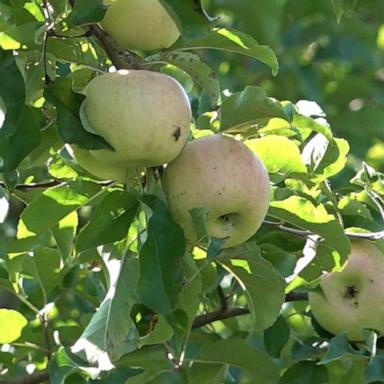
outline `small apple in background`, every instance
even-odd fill
[[[321,277],[320,286],[323,292],[310,292],[309,297],[309,302],[314,317],[324,329],[334,334],[346,333],[349,340],[354,341],[364,341],[363,328],[372,329],[384,335],[384,255],[375,244],[368,241],[353,241],[351,253],[341,272],[328,272]]]
[[[194,208],[208,208],[207,221],[207,230],[209,235],[216,238],[225,238],[224,247],[230,247],[238,245],[246,241],[257,231],[266,215],[269,204],[269,177],[261,161],[242,142],[220,134],[203,137],[187,143],[180,155],[168,165],[164,173],[163,184],[171,212],[175,220],[183,227],[186,237],[192,241],[196,241],[196,233],[190,212]]]
[[[106,149],[83,151],[75,150],[75,154],[84,168],[99,177],[103,175],[108,176],[110,168],[111,174],[107,179],[120,179],[123,173],[132,168],[140,169],[146,167],[157,166],[173,160],[183,148],[189,135],[191,112],[188,96],[178,82],[169,76],[160,73],[141,70],[123,70],[104,74],[92,79],[83,92],[86,96],[80,110],[80,118],[85,129],[101,136],[112,146],[115,150]]]
[[[103,29],[123,48],[137,50],[158,50],[167,48],[173,44],[179,37],[180,33],[176,24],[159,0],[108,0],[104,2],[109,6],[104,18],[100,23]]]

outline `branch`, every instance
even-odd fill
[[[234,308],[225,309],[225,310],[221,309],[204,314],[196,317],[191,328],[195,329],[211,323],[216,321],[244,315],[251,313],[248,308],[236,307]],[[299,301],[308,299],[307,293],[299,292],[291,292],[286,295],[285,302]]]
[[[26,376],[19,377],[15,379],[5,380],[0,379],[0,384],[37,384],[47,382],[49,379],[49,374],[47,370],[46,370],[39,372]]]
[[[47,188],[59,185],[63,183],[63,181],[56,180],[52,180],[52,181],[43,182],[39,183],[19,184],[17,184],[14,188],[14,189],[19,190],[27,190],[43,188]],[[107,181],[101,181],[97,183],[101,186],[109,186],[113,182],[109,180],[105,180]],[[0,187],[7,188],[7,186],[4,182],[0,182]]]
[[[95,35],[99,43],[106,52],[111,60],[113,65],[118,69],[144,69],[144,61],[137,55],[133,53],[126,50],[120,48],[114,40],[103,30],[97,25],[93,25],[89,27],[91,33]]]
[[[266,220],[264,220],[263,223],[264,224],[272,226],[279,230],[293,234],[297,236],[306,238],[310,236],[316,236],[316,234],[310,231],[306,230],[302,230],[285,226],[282,222],[278,222]],[[384,238],[384,231],[374,232],[361,233],[345,231],[344,232],[347,237],[359,239],[364,238],[364,239],[377,240]]]

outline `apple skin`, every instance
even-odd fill
[[[309,302],[314,317],[324,329],[334,334],[345,333],[350,341],[364,341],[363,328],[372,329],[383,335],[384,333],[384,255],[371,241],[353,241],[350,255],[341,272],[331,272],[322,276],[320,284],[323,293],[315,292],[309,293]]]
[[[189,211],[194,208],[207,208],[208,212],[206,221],[208,234],[212,237],[219,238],[226,238],[223,245],[224,249],[241,244],[247,240],[257,231],[266,215],[269,204],[269,177],[262,162],[243,143],[232,138],[219,134],[196,139],[187,143],[183,150],[177,158],[167,166],[164,174],[163,185],[171,213],[176,221],[183,227],[186,238],[193,242],[198,240],[191,216]]]
[[[91,154],[89,150],[79,148],[75,145],[72,145],[72,154],[75,159],[81,167],[91,174],[103,180],[112,180],[124,183],[127,179],[127,169],[123,167],[113,166],[104,163],[97,159]]]
[[[191,117],[191,110],[188,98],[184,90],[178,82],[169,76],[160,73],[141,70],[121,70],[116,72],[103,74],[90,81],[83,91],[86,97],[81,107],[80,115],[84,128],[101,136],[113,147],[115,151],[108,149],[90,150],[91,155],[102,163],[122,168],[139,168],[157,166],[172,161],[180,152],[188,139]]]
[[[105,2],[109,6],[104,18],[100,23],[103,29],[123,48],[137,50],[158,50],[168,48],[177,40],[180,35],[177,25],[160,2],[159,0],[110,0]]]

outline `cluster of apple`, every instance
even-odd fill
[[[80,116],[85,129],[103,137],[114,149],[86,150],[73,146],[75,158],[82,167],[97,177],[125,182],[131,172],[154,166],[165,166],[162,184],[173,217],[183,228],[187,239],[194,243],[198,241],[190,210],[194,208],[207,208],[206,226],[209,236],[224,239],[223,247],[231,247],[244,243],[257,231],[266,215],[269,203],[269,178],[262,162],[245,144],[227,135],[217,134],[188,141],[191,118],[191,110],[188,97],[181,85],[174,79],[164,74],[142,70],[122,70],[104,74],[93,79],[84,90],[86,97],[81,108]],[[310,306],[315,317],[324,328],[335,334],[345,332],[350,340],[363,340],[363,328],[373,329],[384,335],[384,289],[384,254],[374,245],[366,240],[352,243],[352,251],[348,261],[341,272],[332,272],[323,276],[320,284],[321,292],[312,292],[309,296]],[[101,25],[124,49],[154,50],[170,47],[180,35],[177,26],[158,0],[109,0],[110,6]],[[147,20],[142,21],[143,14]]]

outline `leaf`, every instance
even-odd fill
[[[73,353],[78,353],[92,363],[97,363],[100,369],[104,370],[108,370],[112,368],[111,359],[117,359],[124,354],[134,351],[138,347],[139,339],[139,335],[134,322],[131,317],[131,309],[138,301],[136,294],[136,288],[139,276],[139,267],[136,259],[128,255],[122,261],[115,259],[111,259],[106,262],[110,279],[109,290],[98,310],[93,316],[80,338],[72,348]]]
[[[200,0],[184,0],[181,2],[178,0],[159,0],[174,20],[177,25],[179,30],[185,38],[190,38],[199,36],[208,32],[212,18],[209,18],[203,9]]]
[[[197,357],[198,362],[216,363],[223,364],[228,364],[239,367],[248,371],[252,376],[252,384],[269,384],[276,383],[278,376],[278,370],[272,358],[264,352],[253,347],[243,340],[236,338],[229,338],[227,339],[213,342],[204,347]]]
[[[314,362],[308,361],[304,361],[293,365],[287,369],[277,384],[300,384],[304,383],[319,384],[323,384],[328,382],[328,373],[326,368],[321,366],[316,365]]]
[[[284,200],[271,202],[268,214],[278,219],[296,226],[302,229],[311,231],[323,237],[327,244],[338,251],[342,257],[346,257],[350,251],[350,242],[345,235],[342,227],[333,215],[328,214],[324,206],[320,204],[315,207],[310,201],[298,196],[291,196]]]
[[[247,260],[250,272],[246,271],[244,268],[225,263],[225,268],[233,275],[241,287],[244,291],[247,302],[254,325],[257,330],[264,330],[271,326],[277,319],[281,310],[285,297],[284,291],[285,283],[268,261],[262,259],[256,260],[250,254]]]
[[[370,383],[383,382],[384,380],[384,352],[380,351],[369,361],[365,371],[364,374],[365,383]]]
[[[283,316],[279,316],[275,323],[264,332],[264,343],[269,354],[270,354],[274,357],[279,358],[282,350],[288,341],[290,337],[290,329],[288,324]]]
[[[20,119],[25,108],[25,86],[23,77],[19,70],[15,61],[15,57],[10,53],[0,53],[0,99],[4,102],[6,113],[4,121],[0,131],[0,137],[3,139],[14,134],[18,128]]]
[[[357,4],[357,0],[331,0],[332,6],[338,23],[340,23],[345,12],[351,10]]]
[[[57,111],[57,121],[59,134],[65,142],[70,144],[74,143],[85,149],[101,149],[106,148],[113,149],[101,136],[88,132],[83,126],[80,120],[79,115],[80,106],[84,98],[82,95],[77,94],[72,91],[72,80],[69,78],[58,78],[53,85],[46,89],[44,93],[45,99],[55,106]]]
[[[81,180],[71,182],[44,190],[43,194],[34,199],[21,215],[21,225],[25,226],[32,234],[39,234],[44,232],[56,225],[59,221],[81,206],[86,204],[91,198],[101,191],[100,186],[92,182]]]
[[[41,140],[40,128],[32,108],[23,106],[17,117],[16,126],[16,130],[12,135],[0,140],[0,172],[7,172],[15,170],[22,160],[34,149],[40,144]],[[4,125],[0,130],[1,133],[4,129]],[[8,110],[6,115],[8,115]]]
[[[279,182],[282,177],[286,177],[290,175],[305,174],[307,173],[307,169],[302,161],[299,148],[293,141],[283,136],[269,135],[258,139],[253,139],[245,141],[245,143],[262,161],[267,169],[268,172],[272,177],[277,175]]]
[[[49,383],[54,384],[64,384],[68,382],[66,379],[72,375],[77,373],[84,377],[89,378],[95,378],[99,373],[99,369],[92,367],[85,367],[80,365],[71,358],[68,353],[64,347],[60,346],[58,350],[54,353],[53,358],[49,365]]]
[[[93,1],[85,0],[77,0],[74,4],[71,12],[68,16],[66,20],[70,28],[79,25],[92,23],[96,23],[102,20],[107,10],[107,6],[104,4],[103,0],[91,0]]]
[[[350,148],[348,142],[343,139],[336,138],[329,142],[325,139],[323,135],[318,134],[306,145],[303,151],[303,156],[304,162],[310,166],[311,180],[316,183],[320,183],[328,178],[338,174],[339,172],[343,170],[347,161],[347,156]]]
[[[11,343],[17,340],[21,335],[23,329],[28,323],[27,319],[23,315],[18,312],[14,310],[4,309],[0,309],[0,344],[6,344]]]
[[[123,191],[115,190],[106,195],[97,207],[91,219],[78,235],[76,247],[79,252],[91,248],[123,239],[127,234],[132,221],[136,214],[138,207],[138,202],[133,194]]]
[[[198,363],[194,363],[189,370],[189,379],[188,384],[200,384],[204,383],[215,384],[221,384],[226,371],[226,366],[217,364]]]
[[[332,140],[333,136],[332,132],[330,128],[326,123],[321,124],[318,120],[308,116],[303,116],[294,111],[293,116],[292,126],[299,130],[309,130],[323,134],[328,140]],[[319,120],[321,121],[325,119]]]
[[[165,316],[168,320],[172,318],[172,310],[176,304],[181,285],[182,273],[182,258],[184,255],[186,245],[183,231],[179,225],[174,222],[167,208],[164,203],[154,196],[150,195],[142,196],[142,200],[152,211],[152,215],[149,220],[148,225],[148,236],[139,253],[140,271],[140,277],[138,285],[138,294],[143,303],[150,308]]]
[[[209,97],[211,105],[216,107],[220,102],[220,84],[213,69],[203,62],[199,56],[189,52],[182,52],[174,51],[172,52],[167,52],[152,56],[146,60],[150,62],[159,62],[171,64],[181,69],[190,75],[196,84],[198,84]]]
[[[231,132],[240,131],[253,125],[262,123],[274,117],[287,118],[280,104],[268,98],[265,92],[262,88],[254,86],[248,86],[243,89],[245,90],[233,94],[224,100],[220,108],[220,131],[230,130]]]
[[[180,50],[203,49],[217,49],[237,53],[251,57],[267,65],[272,69],[272,73],[276,75],[278,71],[278,62],[276,56],[270,47],[263,45],[259,45],[253,37],[240,31],[234,29],[214,28],[210,32],[203,36],[192,39],[185,39],[181,38],[174,44],[172,48]]]
[[[60,220],[58,224],[52,228],[52,233],[55,239],[57,245],[60,251],[61,255],[64,260],[69,257],[72,252],[73,246],[73,242],[75,237],[76,231],[78,224],[78,216],[76,211],[73,211],[67,216]]]
[[[349,343],[347,338],[345,334],[341,334],[332,338],[329,345],[328,350],[323,357],[319,363],[324,365],[341,358],[345,356],[360,356],[364,359],[363,351],[357,351],[353,349]]]
[[[24,262],[23,270],[28,272],[32,276],[34,277],[39,284],[43,292],[44,305],[48,304],[47,295],[60,284],[63,277],[60,270],[61,262],[59,250],[46,247],[39,247],[35,249],[32,257],[27,257]]]

